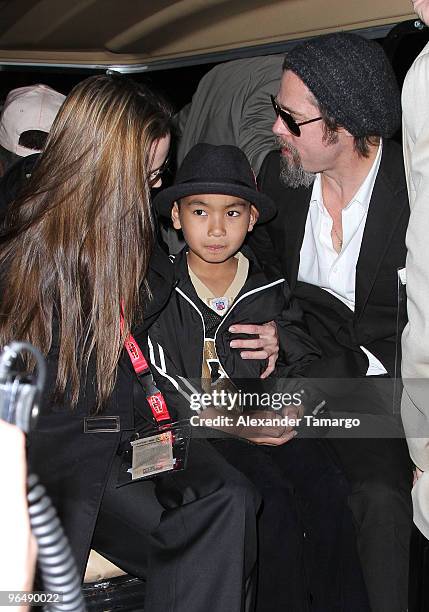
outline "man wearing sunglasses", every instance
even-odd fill
[[[405,235],[408,218],[408,202],[400,147],[390,139],[400,126],[400,99],[395,77],[388,61],[379,45],[354,34],[342,33],[323,36],[297,45],[286,55],[279,93],[271,99],[274,123],[273,128],[280,150],[269,153],[262,166],[259,177],[260,189],[275,201],[278,209],[277,217],[254,233],[251,244],[258,258],[282,271],[300,303],[309,331],[322,350],[322,358],[311,365],[307,375],[319,379],[326,392],[330,410],[361,417],[366,427],[353,432],[354,438],[333,436],[329,442],[338,456],[351,484],[350,506],[355,520],[361,562],[373,612],[404,612],[407,608],[408,549],[411,524],[410,486],[411,472],[405,445],[389,391],[378,388],[398,371],[397,339],[404,322],[397,320],[397,271],[405,265]]]

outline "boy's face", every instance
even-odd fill
[[[179,207],[175,202],[172,211],[172,219],[175,230],[181,229],[191,252],[201,260],[207,263],[222,263],[234,256],[244,242],[247,232],[252,230],[258,218],[258,212],[255,207],[245,200],[234,196],[218,194],[199,194],[181,198]]]

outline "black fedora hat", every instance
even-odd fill
[[[183,197],[199,194],[221,194],[234,196],[242,198],[254,204],[259,213],[258,223],[268,221],[275,216],[276,208],[271,199],[258,191],[254,174],[244,153],[237,147],[230,145],[222,145],[218,146],[205,143],[197,143],[188,153],[184,159],[177,173],[174,184],[157,194],[153,203],[157,211],[163,216],[170,217],[172,205],[177,200]]]

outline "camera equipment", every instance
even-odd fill
[[[54,612],[85,612],[85,607],[80,587],[80,582],[68,541],[56,512],[44,488],[40,483],[36,475],[29,475],[27,480],[30,523],[32,531],[36,538],[38,547],[38,563],[44,588],[51,593],[61,595],[61,601],[48,604],[44,609]],[[17,426],[27,433],[34,427],[39,411],[39,407],[46,376],[46,368],[44,359],[40,352],[30,344],[22,342],[13,342],[4,347],[0,360],[0,418]],[[17,369],[17,364],[22,364],[22,352],[30,352],[36,363],[36,374],[29,374]]]
[[[5,346],[0,356],[0,417],[5,421],[16,425],[27,434],[37,418],[40,400],[46,376],[46,368],[44,359],[40,352],[30,344],[22,342],[13,342],[9,345]],[[37,377],[12,369],[24,350],[32,354],[36,362],[37,370]]]

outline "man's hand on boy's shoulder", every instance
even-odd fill
[[[250,339],[237,339],[230,342],[230,347],[244,349],[240,354],[243,359],[268,359],[268,364],[266,370],[261,374],[261,378],[267,378],[274,370],[279,352],[279,342],[276,322],[272,321],[261,325],[249,324],[237,324],[233,325],[228,329],[232,333],[242,333],[259,336],[258,338]]]

